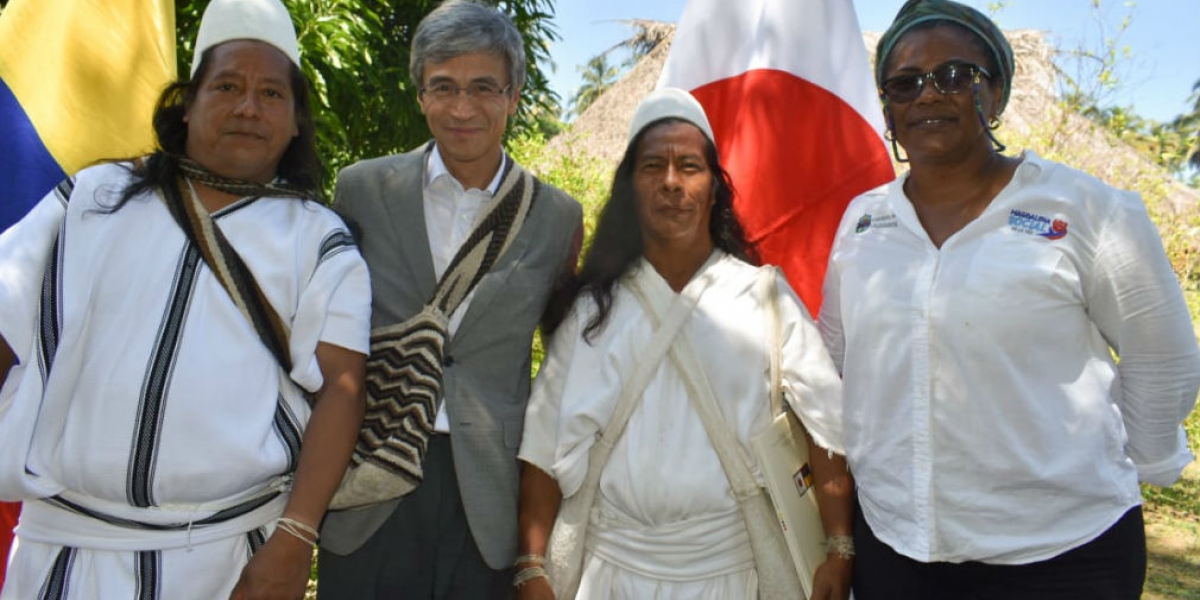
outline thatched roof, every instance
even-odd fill
[[[1042,156],[1064,162],[1091,173],[1117,187],[1142,189],[1142,185],[1162,184],[1168,188],[1167,196],[1175,210],[1193,210],[1200,202],[1200,193],[1177,182],[1134,149],[1082,116],[1063,109],[1057,94],[1057,75],[1052,61],[1053,49],[1047,44],[1043,33],[1035,30],[1014,30],[1006,33],[1016,55],[1016,70],[1011,98],[997,136],[1010,145],[1010,152],[1020,151],[1020,140],[1051,138],[1050,147],[1033,148]],[[600,97],[561,134],[550,142],[551,154],[567,153],[588,155],[615,166],[623,153],[632,116],[640,100],[655,87],[666,59],[674,32]],[[864,41],[872,57],[879,33],[865,33]]]
[[[673,31],[669,36],[599,97],[561,133],[550,141],[551,155],[563,152],[582,153],[602,160],[615,166],[621,157],[627,140],[628,130],[637,106],[643,97],[654,89],[666,59],[673,37]]]

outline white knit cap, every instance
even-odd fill
[[[688,122],[699,128],[709,140],[715,144],[715,138],[703,107],[689,92],[681,89],[668,87],[655,90],[646,96],[638,106],[633,117],[629,137],[630,144],[638,134],[650,124],[665,118],[677,118]]]
[[[207,49],[232,40],[246,39],[264,42],[280,49],[296,66],[300,64],[298,42],[290,15],[280,0],[212,0],[207,6],[202,17],[196,40],[191,75],[195,75],[203,54]]]

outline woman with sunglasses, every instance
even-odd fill
[[[893,152],[911,168],[895,182],[857,198],[846,211],[830,260],[819,324],[831,354],[843,373],[846,454],[859,488],[854,586],[857,599],[1137,599],[1141,593],[1147,560],[1138,481],[1170,486],[1191,458],[1180,423],[1194,406],[1200,382],[1200,352],[1180,289],[1140,197],[1032,153],[1009,157],[993,133],[1009,96],[1014,66],[1011,47],[994,23],[974,9],[947,0],[909,0],[878,44],[876,74]]]

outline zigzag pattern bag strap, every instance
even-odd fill
[[[510,159],[506,159],[507,164],[501,183],[494,196],[494,200],[485,208],[485,214],[459,249],[444,273],[429,303],[449,317],[510,246],[518,234],[536,199],[539,182],[527,171]]]
[[[198,248],[204,260],[240,311],[256,331],[261,341],[276,359],[286,375],[292,371],[289,340],[290,331],[286,323],[273,308],[247,266],[228,241],[199,200],[190,182],[181,176],[173,185],[164,186],[163,198],[169,211],[180,226],[188,240]]]
[[[382,501],[409,493],[423,481],[423,462],[442,397],[444,347],[449,337],[447,320],[511,245],[530,211],[537,194],[537,180],[523,169],[508,159],[499,189],[482,212],[482,216],[445,271],[431,298],[422,311],[404,321],[373,330],[366,368],[367,408],[353,455],[351,468],[331,503],[332,508],[348,508]]]

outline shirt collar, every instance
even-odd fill
[[[446,166],[436,143],[435,143],[429,155],[426,165],[425,187],[427,188],[440,178],[444,176],[453,179]],[[502,159],[500,165],[485,191],[490,195],[494,195],[501,183],[508,158],[506,153],[502,149]]]

